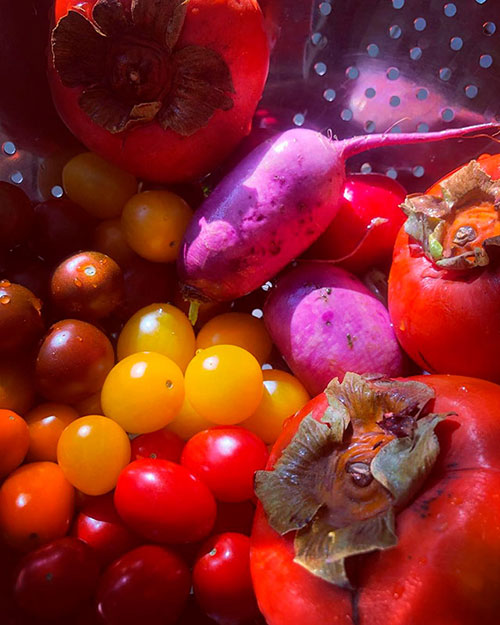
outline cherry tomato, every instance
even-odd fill
[[[109,256],[115,260],[122,268],[138,257],[126,242],[121,225],[121,220],[117,218],[101,221],[95,229],[93,236],[93,244],[92,248]]]
[[[196,348],[203,349],[216,345],[235,345],[245,349],[255,356],[261,364],[266,362],[270,355],[272,347],[272,341],[262,320],[247,313],[237,312],[229,312],[214,317],[203,326],[196,339]]]
[[[72,530],[72,535],[89,544],[92,548],[102,566],[106,566],[125,553],[136,547],[140,544],[140,538],[124,525],[114,506],[112,492],[98,497],[89,497],[83,505],[76,518]]]
[[[28,450],[30,439],[29,431],[26,421],[14,411],[6,409],[0,409],[0,478],[6,476],[22,463]]]
[[[66,534],[69,528],[74,509],[74,490],[57,464],[50,462],[36,462],[21,466],[8,476],[0,488],[0,533],[8,544],[15,548],[27,551]]]
[[[268,444],[274,443],[278,436],[285,420],[299,410],[309,401],[310,397],[305,388],[299,380],[287,372],[276,369],[263,370],[264,384],[264,392],[261,402],[253,415],[240,425],[253,432]]]
[[[115,491],[114,500],[117,511],[123,520],[135,531],[149,540],[156,542],[180,543],[193,542],[205,538],[213,527],[216,515],[216,504],[212,494],[206,485],[184,467],[166,460],[143,459],[132,462],[121,472]]]
[[[105,572],[101,578],[97,593],[97,610],[105,625],[136,625],[143,623],[150,625],[172,625],[176,622],[189,595],[191,580],[188,567],[178,555],[171,550],[161,546],[145,545],[129,552],[114,562]]]
[[[32,366],[30,362],[23,359],[17,360],[14,358],[0,362],[0,407],[6,409],[12,410],[22,415],[26,413],[33,404],[35,393]]]
[[[100,219],[118,217],[121,213],[125,204],[137,191],[137,180],[133,175],[123,171],[91,152],[76,155],[65,165],[62,175],[64,189],[69,198],[92,215]]]
[[[18,351],[22,351],[30,347],[42,334],[44,327],[41,311],[42,303],[29,289],[17,284],[13,284],[7,280],[0,280],[0,342],[2,353]]]
[[[76,254],[64,260],[54,271],[51,282],[51,294],[52,300],[56,307],[65,315],[91,320],[97,320],[109,315],[121,304],[124,294],[123,277],[120,267],[113,259],[99,252],[89,251]]]
[[[179,196],[169,191],[158,190],[156,191],[147,191],[134,195],[125,205],[121,219],[122,226],[126,241],[138,255],[152,262],[172,262],[176,260],[184,233],[192,217],[192,211],[188,204]]]
[[[241,427],[225,427],[221,426],[200,432],[192,437],[186,444],[182,453],[181,462],[183,466],[196,475],[207,485],[218,500],[230,502],[240,502],[251,498],[254,494],[253,481],[255,471],[265,468],[268,457],[268,452],[265,443],[254,434]]]
[[[168,424],[166,428],[176,434],[185,441],[189,440],[193,435],[214,425],[214,424],[198,414],[194,409],[186,397],[185,398],[180,411],[173,421]]]
[[[85,494],[94,495],[101,495],[113,489],[116,484],[120,471],[130,462],[130,441],[124,430],[114,421],[103,416],[95,415],[90,415],[77,419],[67,426],[61,435],[57,447],[57,458],[60,466],[69,482]]]
[[[27,461],[57,461],[57,443],[65,427],[80,416],[75,409],[65,404],[47,403],[43,403],[30,410],[26,415],[26,420],[29,430],[29,448],[27,456]]]
[[[193,570],[193,584],[195,596],[197,601],[208,615],[218,623],[222,625],[235,625],[252,621],[258,614],[258,609],[254,593],[250,571],[250,538],[242,534],[234,533],[225,533],[210,537],[204,544]]]
[[[114,362],[114,352],[111,344],[106,335],[94,326],[82,321],[69,319],[58,322],[52,326],[42,342],[37,358],[35,375],[38,388],[41,394],[50,401],[73,404],[100,390],[104,381]]]
[[[151,352],[140,352],[125,358],[116,364],[107,377],[102,388],[101,401],[105,415],[119,423],[127,432],[138,433],[146,433],[161,429],[171,421],[180,411],[184,397],[184,381],[182,372],[176,363],[162,354]]]
[[[77,411],[79,416],[95,415],[99,415],[103,414],[101,403],[101,393],[100,391],[87,397],[74,405],[75,410]]]
[[[144,458],[156,459],[157,458],[179,463],[184,445],[184,441],[175,433],[166,429],[162,429],[157,431],[140,435],[132,440],[131,445],[131,460],[136,460]]]
[[[30,200],[24,191],[18,187],[5,181],[0,181],[0,222],[2,226],[0,229],[0,247],[3,249],[8,249],[25,241],[30,234],[33,223],[33,211]]]
[[[188,365],[185,375],[186,391],[187,398],[197,412],[202,416],[215,423],[227,425],[238,423],[249,417],[257,408],[261,400],[263,392],[263,377],[261,368],[255,357],[243,348],[231,345],[217,345],[198,352]]]
[[[93,549],[82,541],[73,537],[63,537],[49,543],[26,555],[20,563],[20,567],[15,580],[14,594],[19,607],[25,612],[36,617],[45,618],[55,618],[70,615],[90,599],[97,584],[99,568]]]
[[[175,306],[166,303],[162,304],[152,304],[139,310],[127,321],[120,334],[117,346],[117,355],[119,360],[137,352],[152,351],[163,354],[174,361],[184,371],[195,353],[195,337],[192,325],[185,314]]]

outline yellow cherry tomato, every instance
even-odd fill
[[[64,167],[62,175],[64,189],[69,198],[92,215],[100,219],[109,219],[120,215],[126,202],[137,192],[137,179],[131,174],[124,171],[109,163],[96,154],[90,152],[86,152],[73,157]]]
[[[151,304],[138,311],[127,321],[120,334],[117,347],[117,354],[119,360],[137,352],[148,351],[160,353],[168,357],[178,364],[180,368],[184,371],[195,353],[195,336],[192,325],[185,314],[177,308],[169,304]]]
[[[299,380],[285,371],[271,369],[263,371],[264,391],[262,399],[257,409],[250,418],[239,424],[257,435],[266,443],[274,443],[281,431],[283,423],[288,417],[294,414],[299,410],[309,401],[310,397],[305,388]]]
[[[177,257],[180,244],[193,213],[188,204],[179,196],[171,192],[162,190],[146,191],[135,195],[127,202],[123,211],[121,220],[124,236],[129,245],[137,254],[146,259],[155,262],[174,262]]]
[[[263,376],[259,363],[251,353],[241,347],[230,345],[216,345],[198,352],[188,365],[185,376],[186,396],[196,412],[201,416],[215,423],[227,425],[239,423],[247,418],[257,409],[263,394]]]
[[[203,349],[219,344],[235,345],[245,349],[254,355],[261,364],[267,360],[271,352],[272,342],[262,320],[247,313],[237,312],[229,312],[217,316],[208,321],[201,329],[196,339],[196,347]]]
[[[98,415],[91,415],[77,419],[68,425],[60,436],[57,448],[57,455],[58,463],[68,481],[82,492],[88,495],[102,495],[112,490],[115,486],[121,471],[130,461],[131,450],[129,438],[124,430],[114,421],[104,416]]]
[[[163,428],[175,418],[181,409],[184,398],[184,381],[182,371],[174,361],[164,355],[153,352],[140,352],[131,355],[118,362],[108,375],[102,388],[101,399],[104,414],[117,422],[128,432],[138,434],[147,433]]]
[[[51,461],[56,462],[57,458],[57,447],[58,441],[63,431],[72,421],[76,420],[79,416],[78,412],[70,406],[64,404],[50,403],[42,403],[27,413],[25,417],[29,429],[30,441],[27,457],[27,461]]]
[[[186,441],[199,432],[214,426],[214,423],[206,419],[198,414],[187,399],[185,397],[181,410],[171,423],[166,426],[167,429],[173,432]]]

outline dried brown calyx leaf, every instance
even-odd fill
[[[282,535],[294,530],[295,561],[314,574],[332,583],[345,587],[349,586],[345,568],[345,559],[350,556],[394,546],[397,541],[394,523],[395,510],[409,501],[422,485],[431,470],[440,448],[433,430],[443,416],[431,415],[421,418],[425,407],[434,396],[433,391],[423,383],[412,381],[396,381],[347,373],[342,383],[334,379],[325,390],[329,405],[319,422],[310,414],[303,419],[290,443],[284,450],[273,470],[256,472],[256,494],[262,503],[271,527]]]
[[[228,65],[219,53],[209,48],[192,45],[179,49],[178,42],[184,23],[189,0],[133,0],[130,9],[126,10],[120,0],[98,0],[92,10],[91,20],[78,10],[71,10],[59,20],[52,33],[52,51],[54,66],[66,88],[84,87],[79,99],[80,108],[98,125],[113,133],[120,133],[129,126],[157,121],[164,130],[169,129],[184,136],[192,135],[207,124],[217,110],[232,109],[234,89],[231,75]]]
[[[462,270],[489,265],[491,248],[500,246],[500,183],[491,179],[482,169],[477,161],[472,161],[441,183],[442,197],[427,195],[409,195],[401,206],[408,218],[405,224],[405,231],[413,238],[420,242],[427,257],[443,268]]]

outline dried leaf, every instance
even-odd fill
[[[117,133],[123,131],[127,125],[131,121],[130,117],[133,105],[126,104],[115,98],[113,94],[104,88],[96,87],[87,90],[82,93],[79,99],[79,103],[83,111],[88,114],[95,123],[112,133]]]
[[[491,194],[492,180],[490,176],[483,170],[477,161],[473,160],[460,169],[440,184],[443,196],[449,206],[455,208],[467,203],[474,197],[494,200]]]
[[[177,42],[181,32],[185,19],[187,8],[188,0],[133,0],[131,5],[132,19],[135,25],[140,29],[147,33],[162,46],[166,46],[169,50],[173,49]]]
[[[130,113],[130,121],[140,121],[145,122],[152,121],[157,114],[161,107],[163,103],[155,101],[156,102],[150,102],[138,104],[133,107]]]
[[[92,17],[103,34],[110,36],[124,34],[132,26],[119,0],[98,0],[94,6],[92,13]]]

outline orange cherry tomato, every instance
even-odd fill
[[[101,221],[95,229],[93,239],[93,249],[94,249],[109,256],[119,264],[122,268],[137,257],[126,241],[122,230],[120,217]]]
[[[130,461],[131,452],[129,438],[123,429],[113,420],[99,415],[90,415],[77,419],[68,425],[60,436],[57,448],[57,456],[58,462],[68,481],[85,494],[97,496],[104,494],[112,490],[115,486],[121,471]]]
[[[150,351],[160,353],[170,358],[184,371],[195,353],[195,336],[193,328],[186,315],[176,307],[166,303],[164,304],[152,304],[141,309],[130,318],[121,331],[117,346],[118,361],[136,352]]]
[[[57,461],[57,443],[65,427],[79,416],[78,412],[70,406],[64,404],[50,403],[43,403],[29,411],[26,415],[26,421],[28,425],[30,441],[27,457],[27,461]]]
[[[101,393],[100,391],[96,393],[89,396],[83,400],[73,405],[75,409],[78,412],[79,416],[98,415],[103,414],[101,403]]]
[[[127,202],[122,213],[121,222],[125,238],[131,248],[142,257],[153,262],[174,262],[177,257],[180,244],[193,213],[188,204],[179,196],[171,192],[163,190],[141,192],[135,195]]]
[[[0,533],[7,544],[14,548],[27,551],[66,534],[73,516],[75,494],[72,486],[65,477],[60,467],[53,462],[34,462],[20,467],[10,474],[0,488]]]
[[[186,441],[199,432],[214,426],[214,423],[199,415],[194,409],[186,397],[185,398],[180,411],[173,421],[166,426],[167,429],[175,433],[182,439]]]
[[[265,363],[271,353],[272,341],[262,320],[248,313],[238,312],[229,312],[217,316],[208,321],[201,329],[196,340],[196,348],[203,349],[219,344],[235,345],[245,349],[254,355],[261,364]]]
[[[0,478],[6,476],[22,463],[25,457],[28,449],[30,439],[28,427],[26,421],[14,411],[6,409],[0,409]]]

